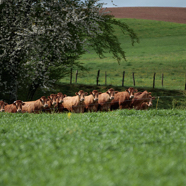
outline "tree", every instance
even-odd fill
[[[113,31],[113,25],[117,25],[122,29],[123,33],[128,33],[132,39],[132,43],[138,42],[138,39],[134,32],[126,24],[116,20],[105,11],[102,7],[103,5],[97,0],[65,0],[52,1],[44,0],[26,0],[9,0],[1,3],[0,8],[0,27],[3,29],[0,29],[0,66],[2,66],[0,73],[0,86],[3,90],[3,94],[10,94],[10,101],[17,100],[17,89],[21,87],[28,87],[28,99],[32,99],[33,96],[38,87],[49,88],[51,84],[67,74],[70,68],[75,66],[84,67],[76,61],[80,56],[86,52],[90,46],[93,48],[100,57],[104,57],[105,52],[110,51],[119,63],[122,58],[125,58],[125,54],[118,40]],[[59,74],[55,72],[59,70]]]

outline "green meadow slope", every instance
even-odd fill
[[[80,62],[83,63],[86,68],[91,69],[87,72],[79,72],[78,77],[78,83],[87,84],[95,84],[96,82],[97,71],[100,70],[100,84],[103,85],[105,84],[105,70],[107,73],[107,84],[121,86],[122,76],[123,71],[125,71],[125,86],[132,86],[133,84],[132,74],[134,71],[135,75],[136,86],[143,87],[152,87],[152,82],[153,74],[156,73],[156,88],[174,89],[179,90],[184,90],[185,82],[186,58],[186,50],[185,52],[186,44],[186,24],[181,24],[168,22],[158,21],[145,20],[133,19],[120,19],[120,21],[127,23],[137,34],[140,40],[140,44],[136,43],[133,47],[131,44],[130,38],[127,36],[123,36],[121,32],[118,28],[115,28],[116,35],[117,35],[122,46],[126,53],[126,57],[127,61],[121,61],[120,66],[115,59],[113,59],[109,53],[106,54],[106,58],[100,59],[90,48],[90,53],[85,54],[81,57]],[[63,82],[69,82],[69,77],[68,77],[60,81]],[[164,74],[164,83],[162,88],[162,74]],[[74,69],[73,82],[75,82],[75,73],[76,69]]]

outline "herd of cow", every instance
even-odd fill
[[[151,92],[145,91],[141,92],[131,87],[126,90],[121,92],[115,91],[111,87],[107,92],[101,93],[94,89],[88,96],[88,93],[81,90],[75,93],[75,96],[68,96],[62,93],[52,94],[46,98],[44,95],[40,99],[33,101],[24,102],[20,100],[15,101],[13,104],[8,104],[4,101],[0,101],[0,112],[6,112],[13,113],[20,112],[25,113],[25,112],[29,113],[54,112],[65,112],[65,111],[78,113],[89,112],[106,111],[118,109],[132,109],[143,110],[148,109],[152,104],[152,100],[156,98],[151,96]]]

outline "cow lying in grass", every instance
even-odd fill
[[[5,112],[13,113],[17,113],[18,111],[18,113],[22,112],[22,106],[26,105],[25,104],[24,102],[20,100],[15,100],[17,101],[13,101],[15,102],[11,104],[7,104],[4,109]]]
[[[25,103],[22,108],[22,112],[25,113],[25,112],[32,113],[39,113],[43,111],[41,110],[48,107],[47,101],[48,99],[44,96],[42,96],[42,97],[35,101],[23,102]]]

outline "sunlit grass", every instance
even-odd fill
[[[65,185],[138,185],[186,185],[185,175],[186,171],[185,163],[186,127],[184,110],[151,110],[147,111],[125,110],[119,110],[112,112],[105,112],[77,114],[14,114],[0,113],[0,167],[0,185],[17,185],[21,186],[26,185],[54,185],[58,186]]]
[[[125,80],[126,86],[132,86],[133,84],[132,74],[134,71],[136,78],[136,86],[152,87],[152,82],[153,74],[156,73],[157,80],[156,85],[157,88],[163,88],[159,79],[164,73],[164,88],[171,89],[184,90],[185,86],[186,54],[185,56],[186,41],[185,43],[186,37],[185,32],[186,28],[186,24],[180,24],[168,22],[146,20],[130,19],[119,19],[125,22],[136,32],[140,39],[140,43],[133,46],[131,44],[130,38],[127,36],[123,36],[120,30],[116,27],[116,33],[122,46],[126,53],[126,57],[127,61],[121,61],[120,66],[116,60],[111,57],[111,54],[107,53],[106,58],[100,59],[90,48],[90,53],[83,55],[80,60],[86,68],[91,69],[87,72],[79,72],[78,77],[78,84],[96,84],[97,71],[100,70],[100,78],[99,84],[104,85],[105,83],[105,70],[107,73],[107,84],[121,86],[122,76],[124,70],[126,75]],[[68,77],[61,80],[61,82],[70,82],[69,77]],[[75,81],[75,70],[74,68],[73,77],[73,84]]]

